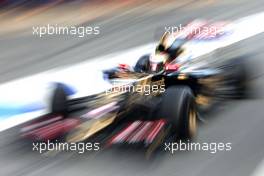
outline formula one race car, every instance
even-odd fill
[[[71,92],[70,88],[66,85],[58,83],[51,98],[50,109],[51,113],[47,116],[60,119],[47,123],[44,121],[31,123],[22,130],[23,136],[29,137],[35,140],[49,140],[51,135],[53,139],[63,135],[68,142],[77,142],[89,140],[99,140],[104,146],[108,147],[114,145],[125,145],[142,146],[148,148],[148,153],[153,152],[165,140],[170,139],[174,140],[178,138],[183,139],[191,139],[196,136],[197,128],[197,120],[201,111],[209,109],[218,99],[229,98],[237,98],[242,96],[245,92],[247,88],[247,75],[246,66],[240,58],[221,59],[221,62],[216,62],[217,58],[211,58],[215,61],[208,64],[208,58],[202,58],[194,59],[188,50],[188,45],[196,35],[191,35],[180,36],[173,34],[165,33],[157,47],[154,54],[144,56],[139,59],[134,67],[125,64],[121,64],[112,69],[104,70],[104,78],[112,83],[113,87],[101,93],[95,95],[69,100],[68,98]],[[55,122],[60,125],[53,125],[53,128],[60,128],[57,131],[47,127]]]

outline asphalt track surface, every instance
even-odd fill
[[[167,152],[162,152],[150,160],[145,160],[141,152],[133,151],[126,149],[111,149],[97,153],[93,152],[87,152],[83,154],[79,154],[66,152],[47,157],[31,151],[31,145],[18,139],[16,128],[0,133],[0,175],[31,175],[94,175],[98,176],[109,175],[121,176],[126,175],[160,175],[183,176],[208,176],[227,175],[250,176],[264,157],[264,127],[264,111],[263,107],[264,87],[264,54],[263,49],[264,35],[260,34],[240,43],[241,49],[249,54],[249,64],[252,68],[251,73],[253,95],[250,99],[224,102],[213,112],[203,117],[205,122],[201,124],[196,142],[232,142],[232,151],[220,151],[214,154],[207,151],[193,151],[177,152],[172,155]],[[100,36],[82,39],[62,37],[50,37],[42,39],[30,36],[24,36],[9,38],[2,38],[0,44],[1,82],[64,65],[68,65],[89,59],[101,55],[129,48],[154,41],[154,35],[161,26],[187,22],[194,18],[235,19],[263,11],[264,7],[264,1],[234,1],[222,1],[213,5],[202,7],[196,6],[183,8],[154,15],[146,13],[133,18],[128,14],[116,17],[110,21],[99,22],[102,30]]]

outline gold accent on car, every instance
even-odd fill
[[[195,136],[196,135],[197,127],[197,115],[195,109],[191,108],[193,109],[190,109],[189,114],[189,133],[191,138]]]
[[[83,141],[89,138],[98,132],[110,125],[114,120],[116,116],[117,115],[111,115],[113,116],[88,121],[78,126],[72,133],[67,136],[67,141],[70,142],[78,142]]]
[[[186,80],[188,77],[186,74],[182,73],[180,73],[177,78],[180,80]]]
[[[201,95],[197,95],[196,98],[196,103],[199,105],[209,105],[211,101],[211,98],[207,96]]]

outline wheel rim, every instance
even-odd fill
[[[194,108],[191,108],[189,112],[189,133],[191,138],[195,136],[196,135],[197,127],[197,120],[196,116],[197,118],[196,112]]]
[[[208,96],[201,95],[197,95],[196,99],[196,103],[199,105],[204,106],[209,106],[209,105],[211,102],[212,98]]]

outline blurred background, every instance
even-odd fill
[[[90,60],[96,57],[118,52],[157,41],[165,26],[173,26],[186,23],[197,18],[231,21],[264,11],[264,0],[127,0],[0,0],[0,83],[3,84],[7,82],[59,67],[67,66],[84,61]],[[145,160],[140,153],[121,149],[112,149],[98,153],[87,152],[81,155],[73,152],[67,152],[46,156],[32,151],[32,146],[26,142],[19,140],[17,133],[19,126],[0,132],[0,163],[2,167],[0,175],[78,175],[93,175],[97,176],[106,175],[160,175],[183,176],[211,176],[216,175],[263,176],[264,142],[264,131],[263,127],[264,119],[263,101],[264,73],[263,47],[264,35],[262,33],[240,42],[240,49],[248,54],[254,69],[251,76],[256,97],[250,99],[225,103],[213,112],[207,114],[199,131],[197,142],[232,142],[232,148],[231,152],[218,152],[214,154],[202,151],[178,152],[173,155],[167,153],[158,155],[151,160]],[[100,35],[91,35],[83,38],[67,35],[54,35],[41,38],[32,35],[32,26],[44,26],[48,24],[70,26],[100,26]],[[248,26],[249,30],[255,26]]]

